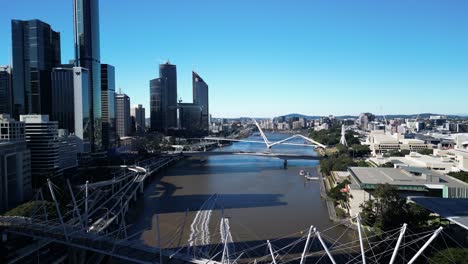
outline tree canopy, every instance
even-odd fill
[[[429,220],[431,219],[429,211],[419,205],[412,203],[407,203],[406,200],[400,197],[396,188],[388,184],[384,184],[382,185],[378,185],[372,194],[374,199],[367,201],[361,205],[362,210],[361,217],[367,224],[382,231],[386,231],[401,227],[406,222],[413,230],[424,229],[427,225]]]

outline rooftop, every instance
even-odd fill
[[[370,167],[350,167],[348,170],[355,181],[363,187],[367,187],[371,188],[378,184],[387,184],[398,186],[415,186],[444,185],[448,187],[463,187],[468,188],[468,184],[464,183],[453,178],[430,170],[425,168],[408,167],[402,168],[386,168],[380,167],[376,168]]]
[[[408,197],[414,202],[439,215],[443,218],[445,218],[468,230],[468,198],[444,198],[422,197]]]

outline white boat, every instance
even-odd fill
[[[304,177],[308,180],[319,180],[319,178],[317,177],[310,176],[310,174],[308,171]]]

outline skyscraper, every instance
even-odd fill
[[[206,135],[208,135],[209,125],[209,97],[208,86],[204,80],[195,72],[193,70],[192,74],[193,90],[193,103],[201,107],[201,117],[200,130]]]
[[[110,149],[116,145],[116,138],[115,115],[115,70],[114,66],[107,64],[101,64],[101,91],[102,113],[102,131],[103,149]]]
[[[66,129],[70,132],[75,133],[74,124],[74,117],[75,113],[74,104],[74,79],[73,68],[67,67],[58,67],[52,69],[51,76],[51,108],[50,119],[54,121],[58,121],[58,127],[61,129]]]
[[[140,134],[145,132],[145,109],[140,103],[139,105],[132,108],[131,115],[134,117],[135,121],[135,129],[136,133]]]
[[[93,151],[99,151],[102,147],[102,134],[101,119],[102,115],[101,102],[101,77],[100,54],[99,12],[99,0],[73,0],[74,6],[75,52],[75,62],[76,66],[80,66],[89,70],[89,77],[91,93],[90,103],[92,111],[90,113],[91,121],[91,143]]]
[[[58,123],[55,121],[50,121],[48,115],[21,115],[20,120],[24,123],[27,146],[31,152],[31,170],[33,187],[37,187],[44,183],[46,178],[56,174],[59,170],[59,147],[57,143],[58,133]]]
[[[58,128],[68,130],[68,132],[73,133],[77,136],[78,140],[77,146],[80,153],[86,152],[90,152],[91,129],[90,120],[90,102],[89,75],[87,69],[80,67],[64,67],[53,69],[51,74],[52,100],[52,109],[50,119],[58,122]]]
[[[167,90],[166,79],[161,78],[157,78],[150,81],[150,127],[152,131],[156,131],[164,133],[168,132],[167,131],[167,112],[168,108],[167,101]]]
[[[120,137],[129,136],[131,131],[131,127],[130,104],[130,98],[125,94],[117,94],[115,103],[116,105],[116,129],[118,137]]]
[[[12,115],[12,83],[11,68],[8,66],[0,66],[0,113],[6,113],[10,115]]]
[[[177,127],[177,74],[176,65],[170,64],[169,61],[164,64],[159,64],[159,78],[165,79],[166,85],[167,115],[166,125],[168,129]]]
[[[51,97],[50,84],[50,73],[52,68],[60,64],[61,60],[60,53],[60,34],[52,30],[49,25],[39,20],[32,20],[26,21],[16,20],[12,20],[13,71],[13,115],[16,119],[22,114],[50,114]]]

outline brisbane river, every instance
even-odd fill
[[[298,174],[301,169],[311,172],[311,177],[316,175],[318,161],[298,160],[289,160],[287,169],[283,169],[283,163],[281,159],[234,155],[184,159],[179,161],[163,171],[146,186],[144,196],[140,198],[130,211],[130,234],[136,242],[152,246],[158,246],[157,233],[157,215],[159,216],[161,244],[166,248],[178,248],[190,245],[197,246],[218,244],[220,240],[220,221],[223,216],[228,219],[228,227],[237,250],[241,250],[269,240],[278,240],[283,237],[284,243],[290,242],[305,235],[312,224],[327,237],[334,239],[348,239],[352,236],[350,232],[343,234],[347,228],[339,226],[329,220],[326,203],[321,199],[319,182],[315,180],[307,180]],[[213,151],[267,151],[264,144],[237,142],[229,146],[219,148]],[[312,147],[277,145],[270,150],[271,152],[317,155]],[[273,142],[290,136],[289,134],[275,133],[268,133],[267,137]],[[251,135],[248,140],[263,141],[259,135]],[[295,143],[303,143],[305,141],[297,139]]]

